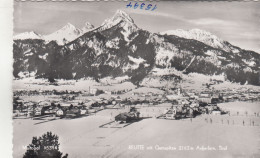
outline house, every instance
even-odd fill
[[[214,115],[221,115],[221,111],[215,110],[213,110],[211,114]]]
[[[34,113],[33,108],[32,107],[28,107],[27,110],[27,117],[33,117]]]
[[[111,95],[112,94],[111,91],[107,91],[106,89],[105,93]]]
[[[91,88],[89,91],[90,94],[95,95],[96,95],[96,94],[98,90],[97,88]]]
[[[62,94],[62,99],[65,100],[70,100],[70,101],[75,99],[75,96],[74,95],[64,94],[63,96]]]
[[[83,115],[87,114],[88,110],[87,112],[87,109],[80,109],[80,114]]]
[[[13,110],[13,117],[21,116],[20,115],[20,111],[18,110]]]
[[[200,107],[199,110],[202,114],[207,114],[208,113],[208,109],[204,107]]]
[[[190,102],[188,100],[184,99],[183,98],[180,102],[180,104],[184,105],[188,105]]]
[[[69,118],[74,118],[80,116],[80,111],[77,107],[74,107],[70,108],[70,109],[66,111],[65,116]]]
[[[218,97],[214,97],[212,98],[211,99],[211,103],[215,104],[221,102],[221,101]]]
[[[80,109],[80,115],[83,115],[87,114],[88,110],[87,112],[87,109],[83,108],[84,109]]]
[[[40,101],[39,100],[38,105],[43,106],[48,106],[52,104],[48,101]]]
[[[133,119],[131,117],[128,113],[124,112],[126,113],[121,113],[116,116],[115,117],[115,121],[118,122],[122,122],[127,123],[131,121]]]
[[[197,100],[193,100],[190,104],[189,106],[193,108],[196,107],[197,107],[199,106],[199,102]]]
[[[84,103],[83,105],[87,108],[93,107],[91,105],[95,103],[95,101],[94,100],[90,100],[90,101]]]
[[[176,95],[168,95],[165,97],[169,100],[176,100],[180,98],[180,96]]]
[[[168,110],[165,114],[165,119],[175,119],[176,111],[176,109],[172,109]]]
[[[122,122],[126,123],[130,122],[139,118],[140,112],[139,113],[135,107],[131,107],[130,112],[126,113],[128,112],[121,113],[116,116],[115,117],[115,121],[118,122]]]
[[[60,108],[56,111],[56,116],[64,116],[65,114],[64,110]]]
[[[44,115],[49,114],[56,114],[56,112],[58,109],[59,108],[49,106],[45,106],[44,108],[43,106],[41,110],[42,114],[46,114]]]
[[[202,93],[198,96],[201,98],[210,98],[211,96],[211,94],[206,92]]]
[[[42,107],[36,107],[34,111],[34,116],[41,116],[43,114],[42,111]]]
[[[162,98],[163,96],[164,95],[160,94],[159,93],[158,98]]]
[[[113,102],[112,100],[112,104],[115,105],[118,103],[114,100]]]
[[[194,116],[194,110],[191,108],[187,108],[186,113],[186,117],[193,118]]]
[[[36,103],[32,102],[24,102],[23,105],[27,107],[32,106]]]
[[[210,93],[201,93],[199,96],[198,100],[202,102],[209,103],[211,103],[211,100],[212,98]]]
[[[24,100],[20,99],[19,99],[15,101],[19,104],[23,104]]]
[[[100,90],[96,88],[91,88],[89,91],[90,94],[95,96],[101,94],[105,92],[102,90]]]
[[[129,114],[135,118],[139,118],[140,112],[139,113],[135,107],[131,107],[130,110]]]
[[[213,78],[212,83],[217,84],[223,83],[223,81],[221,80],[214,79]]]

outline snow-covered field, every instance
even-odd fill
[[[128,110],[126,109],[107,109],[96,113],[98,114],[72,120],[64,119],[51,121],[34,125],[41,121],[26,119],[14,119],[13,123],[14,127],[13,136],[13,158],[20,158],[26,151],[22,148],[31,142],[33,136],[39,136],[48,131],[58,134],[62,152],[68,153],[70,158],[103,157],[155,157],[183,158],[190,157],[210,157],[214,158],[233,157],[259,157],[260,139],[260,117],[248,116],[227,116],[229,115],[220,116],[204,115],[193,119],[192,122],[189,120],[169,120],[150,118],[139,121],[123,128],[99,128],[100,125],[110,122],[114,116],[121,112]],[[254,110],[258,106],[251,103],[228,104],[220,106],[239,108],[244,106],[247,111]],[[140,107],[140,112],[152,111],[152,107]],[[133,149],[131,145],[144,145],[145,149]],[[255,121],[254,127],[247,122],[253,120]],[[213,123],[206,122],[205,118],[212,119]],[[177,150],[165,150],[170,146]],[[203,145],[206,149],[209,146],[211,150],[202,150]],[[187,150],[179,150],[179,148],[185,146]],[[242,124],[242,119],[246,121],[245,127]],[[158,150],[157,147],[164,147],[164,149]],[[222,146],[224,150],[219,150],[219,146]],[[151,151],[147,147],[152,146]],[[229,125],[226,121],[230,120]],[[223,123],[220,122],[223,118]],[[235,120],[234,125],[232,120]],[[227,150],[224,149],[227,146]]]
[[[160,87],[175,86],[176,82],[174,81],[161,80],[161,76],[165,75],[169,75],[173,74],[178,76],[182,78],[181,84],[180,85],[183,89],[187,90],[200,91],[208,90],[208,89],[205,84],[207,83],[211,83],[211,80],[214,80],[223,81],[223,83],[215,84],[216,85],[211,85],[211,88],[213,88],[216,90],[225,90],[229,89],[234,91],[240,89],[252,89],[258,91],[260,91],[260,87],[258,86],[251,85],[245,84],[246,85],[241,85],[238,83],[233,83],[227,80],[225,80],[225,76],[223,75],[213,75],[209,76],[201,74],[195,73],[183,74],[183,72],[181,71],[177,71],[176,69],[172,68],[165,68],[163,69],[159,68],[155,68],[151,71],[150,75],[145,78],[144,79],[141,83],[141,85],[148,87]]]
[[[123,77],[119,77],[114,79],[110,77],[102,79],[100,82],[96,82],[96,81],[92,79],[78,80],[57,80],[57,82],[58,86],[49,84],[49,83],[46,79],[42,79],[26,78],[18,80],[13,80],[13,89],[14,91],[19,90],[55,90],[59,91],[63,90],[84,91],[88,91],[90,87],[91,88],[97,88],[101,90],[107,90],[111,91],[115,90],[132,89],[136,87],[135,85],[134,85],[130,82],[121,82],[129,78]]]
[[[54,85],[50,85],[46,79],[42,79],[26,78],[18,80],[13,80],[13,91],[20,90],[57,90],[59,91],[64,90],[83,91],[87,91],[91,88],[95,88],[106,91],[121,90],[127,89],[128,90],[136,89],[135,85],[128,81],[130,77],[124,76],[115,78],[108,77],[104,78],[97,82],[91,78],[78,80],[57,80],[58,86]],[[174,86],[176,83],[173,81],[160,80],[161,76],[164,75],[174,74],[181,77],[182,79],[181,84],[182,89],[199,91],[208,90],[205,84],[211,82],[211,80],[220,80],[224,82],[210,86],[216,90],[227,90],[227,89],[235,91],[241,89],[252,89],[256,91],[260,91],[260,87],[251,85],[241,85],[237,83],[233,83],[225,80],[223,75],[217,75],[207,76],[202,74],[192,73],[188,74],[188,75],[174,69],[162,69],[156,68],[151,72],[151,76],[146,77],[140,84],[146,87],[156,87],[158,88],[168,86]]]
[[[247,111],[248,116],[249,115],[255,115],[255,113],[259,113],[260,115],[260,102],[231,102],[227,103],[224,103],[218,104],[219,107],[227,111],[230,111],[230,114],[233,115],[237,115],[237,111],[239,115],[243,115],[245,116]]]

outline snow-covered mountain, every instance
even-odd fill
[[[127,14],[121,10],[117,10],[113,17],[105,20],[101,25],[102,26],[98,29],[100,30],[104,30],[112,27],[122,22],[122,23],[126,23],[135,28],[137,28],[137,27],[134,22],[132,18]]]
[[[166,35],[173,35],[188,39],[193,39],[204,43],[208,45],[214,47],[212,48],[222,49],[228,52],[232,51],[233,52],[237,51],[233,48],[233,50],[228,43],[223,40],[219,38],[215,35],[211,34],[211,33],[204,30],[196,29],[186,30],[178,29],[176,30],[171,30],[162,32],[159,34]]]
[[[82,29],[77,28],[73,25],[69,23],[68,23],[60,29],[50,34],[46,35],[40,35],[32,31],[19,34],[15,36],[14,37],[15,40],[19,39],[23,40],[26,39],[41,39],[48,43],[51,41],[56,41],[58,45],[63,45],[67,43],[72,41],[85,33],[94,29],[94,26],[88,22],[86,22]]]
[[[93,29],[94,29],[94,25],[93,25],[88,22],[87,21],[81,30],[82,34],[83,34]]]
[[[74,40],[63,45],[58,45],[55,41],[47,43],[43,40],[37,40],[33,39],[25,40],[14,40],[14,69],[13,73],[15,77],[27,76],[21,74],[33,74],[36,78],[62,79],[78,79],[88,77],[94,77],[96,80],[109,76],[115,77],[127,75],[133,83],[138,84],[156,68],[165,69],[174,69],[184,74],[197,73],[205,75],[224,75],[229,80],[233,82],[245,83],[257,85],[260,85],[259,77],[260,65],[260,55],[256,52],[244,50],[228,43],[207,32],[196,29],[189,32],[177,31],[183,33],[167,33],[157,34],[138,28],[131,17],[122,11],[118,10],[113,17],[104,21],[101,26],[94,29],[89,25],[90,30],[84,33],[70,25],[63,30],[68,30],[63,33],[73,32],[71,34],[79,33]],[[236,49],[237,51],[229,50],[228,48]]]
[[[73,25],[69,23],[65,25],[65,26],[58,30],[48,35],[46,35],[42,38],[48,42],[52,41],[56,41],[59,45],[62,45],[75,39],[81,35],[82,33],[82,31],[81,30],[77,28]]]
[[[81,29],[77,28],[73,25],[69,23],[67,24],[63,27],[57,31],[54,32],[48,35],[45,35],[43,38],[46,42],[55,41],[60,45],[63,45],[67,43],[72,41],[85,33],[93,29],[94,27],[93,25],[88,22],[86,22],[84,27]]]
[[[134,22],[134,20],[127,14],[121,10],[117,10],[113,17],[111,18],[106,19],[97,30],[100,31],[102,31],[113,27],[117,25],[120,25],[121,29],[122,27],[121,33],[124,37],[125,41],[129,42],[128,43],[132,40],[128,36],[139,29]]]
[[[21,40],[28,39],[42,39],[42,36],[41,35],[36,33],[33,31],[29,32],[26,32],[18,34],[13,37],[15,41],[16,40],[21,39]]]

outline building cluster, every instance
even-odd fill
[[[72,94],[77,95],[83,93],[80,91],[74,91],[66,90],[62,91],[64,90],[59,91],[55,90],[16,90],[18,91],[14,91],[13,95],[16,96],[32,96],[47,95],[59,95]]]
[[[35,117],[47,115],[55,115],[59,117],[77,117],[97,112],[106,108],[112,108],[135,107],[135,105],[144,105],[153,106],[164,103],[171,103],[172,107],[163,113],[163,117],[170,119],[191,118],[201,114],[222,114],[227,112],[220,109],[217,105],[218,103],[236,101],[260,101],[260,92],[249,89],[241,89],[234,91],[229,89],[221,91],[213,90],[207,90],[199,92],[193,91],[186,91],[180,88],[167,89],[164,94],[153,92],[134,92],[126,98],[121,98],[120,96],[129,90],[111,91],[109,92],[93,88],[88,91],[58,91],[54,90],[36,91],[15,91],[14,94],[13,104],[14,116],[20,116]],[[60,99],[54,100],[47,100],[35,102],[31,101],[25,101],[21,99],[25,95],[29,96],[34,95],[53,95]],[[91,100],[89,96],[97,96],[103,93],[111,94],[109,98],[93,97]],[[125,114],[121,114],[119,118],[126,118],[130,117],[132,113]]]
[[[228,113],[220,109],[217,105],[218,104],[209,104],[204,102],[192,101],[192,102],[185,100],[184,102],[182,99],[181,103],[175,104],[168,110],[167,109],[163,115],[163,118],[168,119],[178,119],[189,118],[193,118],[199,115],[204,114],[209,114],[218,115],[224,114]]]
[[[116,116],[115,117],[115,121],[121,123],[128,123],[132,121],[135,121],[139,119],[140,113],[135,107],[131,107],[129,112],[127,112],[121,113]]]
[[[39,102],[24,102],[21,100],[15,100],[13,104],[17,104],[14,106],[13,113],[14,111],[13,116],[16,117],[23,116],[32,118],[34,117],[38,117],[50,115],[54,115],[58,117],[77,117],[82,116],[88,114],[88,110],[86,106],[80,105],[75,106],[72,104],[64,106],[58,102],[41,101]]]
[[[180,88],[172,90],[172,94],[166,95],[167,100],[172,102],[173,106],[169,109],[165,111],[163,117],[168,119],[172,119],[191,118],[201,114],[213,114],[218,115],[228,113],[228,111],[224,111],[217,106],[218,103],[226,102],[241,101],[260,101],[260,92],[249,89],[242,89],[234,91],[229,89],[221,91],[207,90],[199,92],[186,92],[184,91]],[[218,81],[213,81],[216,82]]]

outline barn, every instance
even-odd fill
[[[119,122],[123,122],[127,123],[131,121],[132,120],[131,116],[127,113],[121,113],[116,116],[115,117],[115,121]]]

